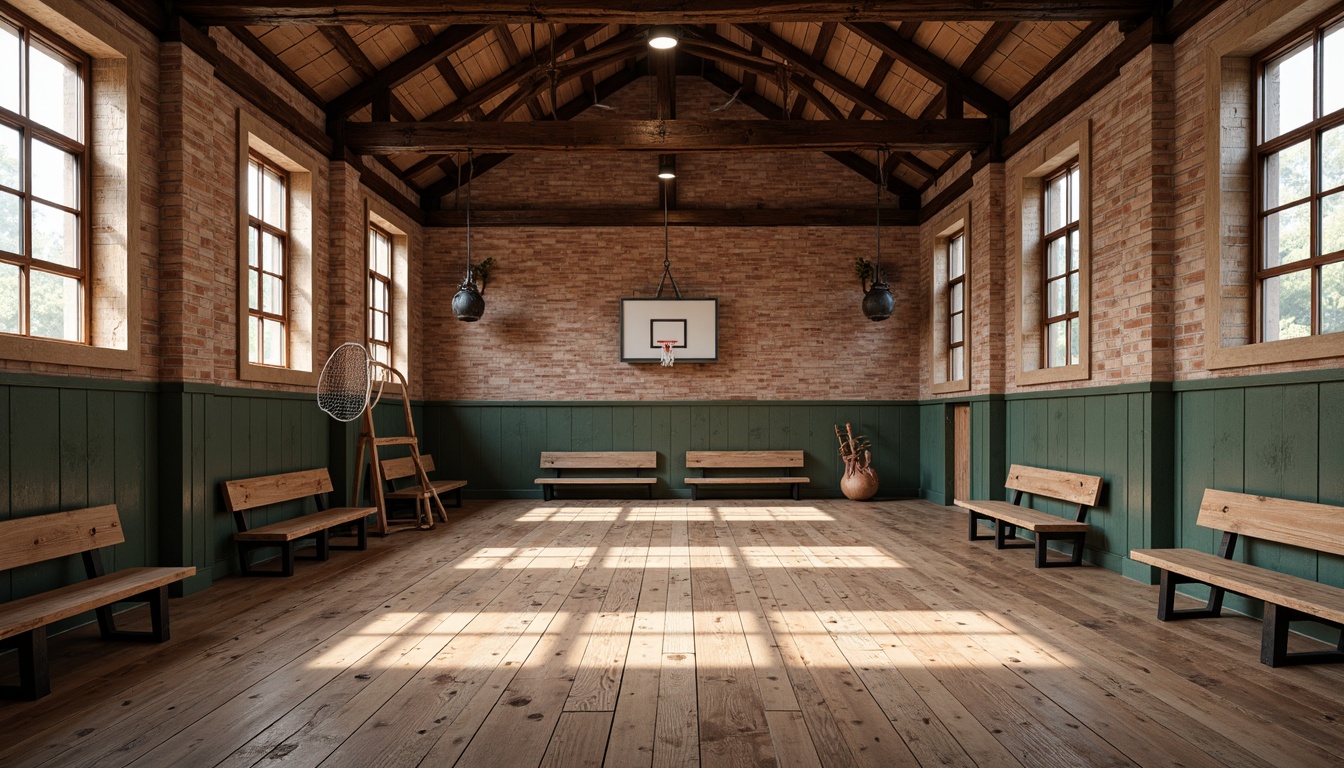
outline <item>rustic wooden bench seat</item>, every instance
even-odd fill
[[[1219,616],[1226,591],[1264,601],[1261,647],[1261,662],[1272,667],[1301,664],[1344,662],[1344,636],[1336,650],[1288,653],[1287,644],[1291,621],[1317,621],[1344,630],[1344,589],[1232,560],[1239,535],[1344,556],[1344,507],[1205,489],[1196,524],[1223,532],[1218,555],[1191,549],[1151,549],[1130,551],[1131,559],[1161,569],[1158,616],[1162,621]],[[1211,587],[1206,607],[1180,610],[1173,608],[1177,585],[1184,583],[1201,583]]]
[[[89,580],[0,604],[0,646],[17,647],[20,672],[18,685],[0,686],[0,697],[38,699],[51,692],[45,630],[52,623],[94,610],[102,639],[161,642],[169,640],[168,585],[195,575],[195,567],[133,567],[109,574],[105,572],[99,548],[122,543],[125,539],[115,505],[104,506],[0,522],[0,571],[80,553]],[[147,602],[150,607],[152,630],[141,632],[118,630],[110,606],[122,602]]]
[[[786,474],[782,476],[715,476],[688,477],[683,481],[692,488],[692,500],[698,500],[699,487],[707,485],[789,485],[793,500],[799,500],[801,486],[810,482],[810,478],[791,475],[792,469],[804,465],[804,452],[800,450],[782,450],[778,451],[686,451],[686,465],[688,469],[699,468],[703,472],[713,469],[784,469]]]
[[[237,529],[233,538],[238,545],[241,574],[247,575],[290,576],[294,571],[296,542],[312,538],[317,546],[313,559],[327,560],[331,549],[349,549],[364,550],[367,545],[367,516],[377,513],[374,507],[346,507],[327,509],[325,495],[334,489],[326,468],[223,482],[222,487],[226,508],[233,515]],[[318,511],[255,528],[249,527],[245,512],[307,497],[313,497]],[[250,555],[253,550],[268,547],[280,548],[281,562],[278,570],[257,569],[252,565]],[[335,546],[329,543],[333,530],[351,524],[355,526],[356,545]]]
[[[544,501],[554,498],[555,486],[646,486],[648,498],[652,498],[653,488],[657,481],[656,477],[640,477],[639,472],[643,469],[657,469],[657,453],[653,451],[640,452],[541,452],[540,468],[556,470],[556,476],[537,478],[534,483],[541,485]],[[560,477],[562,470],[618,470],[633,470],[633,476],[611,477],[574,476]]]
[[[410,483],[398,488],[396,481],[415,477],[417,473],[413,457],[397,458],[380,461],[382,476],[388,488],[383,494],[386,501],[410,501],[414,503],[426,519],[432,519],[432,511],[429,496],[421,486],[418,480],[414,480]],[[449,506],[462,507],[462,490],[467,484],[467,480],[439,480],[429,479],[430,490],[441,497],[449,492],[454,493],[454,503]],[[427,475],[435,471],[435,467],[432,455],[422,453],[420,457],[422,465]]]
[[[1019,465],[1012,465],[1005,487],[1016,491],[1012,501],[954,499],[954,503],[969,511],[969,540],[995,539],[997,549],[1013,547],[1034,547],[1036,551],[1036,567],[1081,566],[1085,537],[1091,526],[1085,520],[1088,510],[1097,504],[1101,494],[1102,477]],[[1021,506],[1023,494],[1059,500],[1077,505],[1077,513],[1073,520]],[[1071,558],[1064,561],[1052,561],[1047,558],[1049,541],[1067,541],[1072,543]],[[1018,527],[1035,533],[1035,543],[1017,538]],[[981,521],[994,522],[993,535],[981,533]]]

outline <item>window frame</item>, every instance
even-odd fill
[[[946,300],[948,333],[947,354],[948,362],[947,381],[959,381],[966,378],[967,320],[969,314],[968,271],[968,253],[965,247],[967,240],[964,230],[959,230],[946,238],[948,254],[947,263],[947,281]],[[959,275],[952,275],[952,260],[953,245],[960,240],[962,269]],[[952,305],[952,291],[957,288],[961,289],[962,305],[960,310],[954,311]],[[962,369],[960,375],[954,375],[953,362],[957,350],[962,352]],[[961,329],[960,341],[953,341],[951,330],[959,325]]]
[[[1071,360],[1055,365],[1051,364],[1049,337],[1051,327],[1058,323],[1064,323],[1066,359],[1070,358],[1071,340],[1075,334],[1070,321],[1077,319],[1080,333],[1082,324],[1081,305],[1072,309],[1073,303],[1069,287],[1070,276],[1078,275],[1081,300],[1081,210],[1077,211],[1078,217],[1066,219],[1062,227],[1047,231],[1051,185],[1058,179],[1065,179],[1066,212],[1072,207],[1073,172],[1077,169],[1081,186],[1081,164],[1076,160],[1065,165],[1042,179],[1041,231],[1040,259],[1041,333],[1040,339],[1042,367],[1053,369],[1076,365],[1080,362]],[[1050,245],[1063,239],[1065,250],[1065,268],[1062,274],[1051,277],[1049,267]],[[1065,312],[1051,316],[1049,306],[1050,284],[1062,280],[1065,286]],[[1079,239],[1079,268],[1072,267],[1070,238],[1075,232]],[[1079,190],[1080,208],[1081,209],[1081,190]]]
[[[375,352],[375,347],[386,347],[386,364],[392,366],[394,361],[394,337],[393,330],[394,236],[384,227],[369,219],[366,226],[368,234],[366,241],[366,294],[365,298],[366,334],[366,344],[370,354],[375,360],[379,359]],[[376,270],[373,263],[374,241],[380,237],[386,243],[388,266],[388,274],[384,275]],[[382,339],[375,338],[373,318],[375,314],[382,314],[384,318],[383,326],[386,338]],[[386,309],[378,310],[374,304],[374,289],[380,285],[383,289]]]
[[[972,205],[968,202],[944,211],[931,225],[932,280],[929,305],[931,334],[929,378],[931,394],[940,395],[966,392],[971,389],[972,371],[975,351],[971,336],[972,322],[972,298],[976,285],[974,259],[975,238],[972,229]],[[963,239],[963,254],[965,265],[962,281],[963,289],[962,333],[963,375],[958,379],[951,379],[951,324],[949,273],[951,240],[959,234]]]
[[[249,345],[249,364],[280,368],[288,368],[289,282],[290,269],[289,248],[289,200],[291,187],[288,173],[282,168],[254,151],[249,157],[249,174],[252,164],[256,163],[261,171],[261,189],[265,191],[265,172],[270,171],[280,178],[285,194],[285,225],[283,229],[265,221],[263,217],[252,216],[250,210],[250,197],[248,203],[248,237],[249,249],[251,229],[255,227],[258,231],[257,245],[258,249],[256,268],[248,262],[248,278],[253,272],[257,272],[258,298],[258,307],[254,309],[250,306],[250,291],[248,299],[248,311],[249,331],[252,318],[259,319],[259,350],[252,350]],[[265,343],[263,334],[266,319],[279,323],[281,332],[281,354],[282,360],[279,364],[263,362]],[[268,234],[280,241],[282,273],[278,274],[265,270],[263,237]],[[265,279],[268,275],[281,281],[281,307],[278,313],[265,311]],[[255,351],[258,360],[252,360],[250,356]],[[264,204],[264,200],[258,203],[259,211]],[[248,194],[255,192],[249,185]]]
[[[1321,137],[1326,132],[1344,126],[1344,107],[1323,115],[1321,80],[1324,60],[1324,35],[1330,27],[1341,28],[1340,34],[1344,34],[1344,6],[1338,8],[1293,31],[1259,53],[1253,59],[1254,85],[1252,96],[1253,143],[1250,163],[1253,199],[1251,262],[1248,266],[1253,294],[1250,306],[1251,342],[1257,344],[1330,335],[1321,333],[1321,271],[1324,266],[1344,262],[1344,249],[1321,255],[1321,205],[1323,200],[1344,193],[1344,184],[1321,190]],[[1312,119],[1271,139],[1265,139],[1266,76],[1270,63],[1304,48],[1311,48],[1313,68]],[[1306,271],[1309,276],[1310,317],[1307,336],[1266,340],[1266,280]],[[1270,157],[1304,141],[1309,142],[1309,190],[1306,196],[1266,209],[1267,162]],[[1265,267],[1267,219],[1276,213],[1304,205],[1308,205],[1308,253],[1306,258],[1269,268]]]
[[[1037,143],[1036,150],[1019,153],[1023,169],[1012,175],[1018,194],[1017,206],[1020,213],[1020,242],[1017,257],[1018,277],[1016,291],[1018,313],[1015,346],[1017,359],[1014,386],[1035,386],[1091,379],[1091,265],[1092,257],[1091,224],[1092,215],[1091,186],[1090,120],[1084,119]],[[1046,367],[1044,353],[1045,324],[1044,265],[1043,213],[1046,180],[1076,162],[1079,172],[1079,233],[1078,362],[1056,367]]]
[[[0,188],[19,197],[23,254],[0,253],[0,263],[18,266],[22,275],[20,293],[20,329],[18,333],[0,332],[8,338],[91,348],[94,343],[93,310],[94,279],[92,239],[93,140],[93,57],[37,21],[6,5],[0,5],[0,19],[18,29],[20,34],[21,68],[19,91],[21,112],[15,113],[0,107],[0,124],[15,129],[20,135],[19,161],[20,171],[20,189]],[[80,266],[72,268],[38,259],[32,255],[32,206],[35,196],[32,190],[32,143],[35,138],[77,157],[79,166],[77,174],[77,210],[45,199],[43,204],[77,216],[77,256]],[[79,87],[79,141],[39,123],[23,112],[32,112],[27,103],[30,89],[28,61],[35,37],[38,45],[72,61],[77,68]],[[78,319],[79,339],[68,339],[33,335],[31,319],[31,276],[35,263],[40,271],[76,279],[79,286]]]

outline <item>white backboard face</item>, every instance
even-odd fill
[[[620,350],[622,362],[659,362],[662,354],[662,341],[673,341],[672,350],[678,362],[717,362],[717,299],[623,299],[621,303],[621,328]]]

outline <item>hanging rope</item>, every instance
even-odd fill
[[[663,272],[655,298],[661,298],[666,283],[670,281],[676,299],[682,299],[679,289],[670,269],[670,244],[668,202],[668,196],[664,188],[663,193],[665,245],[664,253]]]
[[[466,246],[467,266],[466,281],[473,282],[474,273],[472,265],[471,240],[471,220],[472,186],[474,186],[474,152],[468,148],[468,187],[466,197]]]
[[[874,283],[883,282],[882,275],[881,250],[881,203],[884,184],[883,171],[885,164],[884,156],[886,152],[885,148],[879,147],[876,154],[876,182],[877,188],[876,207],[876,241],[874,275]]]

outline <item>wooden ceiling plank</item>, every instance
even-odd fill
[[[889,74],[895,61],[894,57],[882,52],[875,66],[864,85],[864,91],[874,97]],[[849,114],[847,119],[860,119],[866,111],[862,105],[856,104]]]
[[[323,100],[311,86],[294,72],[285,62],[251,32],[245,27],[231,27],[230,32],[297,91],[316,105],[323,105]]]
[[[972,77],[1011,33],[1016,26],[1016,22],[1006,21],[994,22],[972,52],[957,69],[963,76]]]
[[[453,93],[455,99],[462,99],[470,90],[456,69],[447,58],[442,58],[434,63],[434,67]],[[428,25],[412,25],[412,31],[422,45],[429,44],[436,36]],[[478,106],[468,111],[472,119],[479,120],[484,120],[484,113]]]
[[[807,208],[680,209],[667,211],[667,224],[671,226],[742,227],[784,227],[805,226],[840,227],[873,226],[875,210],[866,207],[856,208]],[[661,205],[657,209],[629,208],[486,210],[472,209],[472,227],[663,227],[664,215]],[[427,226],[457,228],[465,227],[465,211],[444,210],[428,213]],[[918,223],[918,211],[885,207],[882,213],[883,225],[910,226]]]
[[[440,153],[469,147],[483,152],[612,151],[685,152],[730,151],[817,151],[850,149],[856,147],[886,147],[897,151],[930,150],[954,151],[987,147],[994,136],[990,119],[914,121],[694,120],[610,120],[583,122],[502,122],[489,125],[469,122],[407,123],[347,122],[342,129],[347,146],[358,154]]]
[[[988,115],[1007,115],[1009,108],[1007,100],[973,79],[964,75],[947,62],[914,43],[903,39],[896,31],[884,23],[872,22],[868,23],[846,23],[846,27],[872,44],[880,51],[888,53],[929,79],[943,86],[954,85],[960,89],[966,99]]]
[[[835,22],[825,22],[821,24],[817,39],[812,47],[811,54],[814,59],[824,63],[839,24]],[[797,98],[790,114],[791,119],[800,119],[803,113],[803,109],[807,102],[806,98]]]
[[[449,28],[370,76],[362,74],[364,81],[328,102],[326,108],[329,116],[338,119],[348,117],[373,100],[378,93],[391,90],[406,82],[421,72],[473,42],[489,30],[485,25],[455,26]],[[346,55],[345,43],[340,43],[337,48]],[[345,38],[354,44],[347,34]]]
[[[396,3],[372,3],[367,0],[288,0],[261,6],[253,0],[185,0],[176,4],[181,14],[201,25],[273,25],[296,24],[337,25],[480,24],[523,23],[647,23],[649,19],[678,24],[749,23],[768,18],[777,22],[811,22],[844,19],[854,21],[999,21],[1003,20],[1078,21],[1137,19],[1153,12],[1152,0],[984,0],[970,4],[961,0],[867,0],[859,5],[850,0],[817,0],[771,6],[755,0],[657,0],[635,3],[624,0],[481,0],[468,4],[445,3],[441,0],[402,0]]]
[[[1043,68],[1036,73],[1009,101],[1010,107],[1015,108],[1050,77],[1065,63],[1070,60],[1089,42],[1106,27],[1107,22],[1097,21],[1090,24],[1082,30]]]
[[[359,75],[366,82],[376,77],[378,70],[359,47],[359,45],[343,27],[323,26],[318,30],[333,46],[339,54]],[[416,119],[410,111],[395,95],[391,95],[390,102],[393,116],[402,121],[412,121]],[[369,103],[374,101],[371,95]]]
[[[523,61],[523,56],[512,36],[512,32],[507,25],[498,25],[493,28],[495,38],[504,53],[510,67]],[[533,120],[542,120],[546,116],[535,96],[526,102],[526,106]],[[533,51],[533,59],[535,59],[535,51]],[[534,67],[538,65],[533,61]]]

